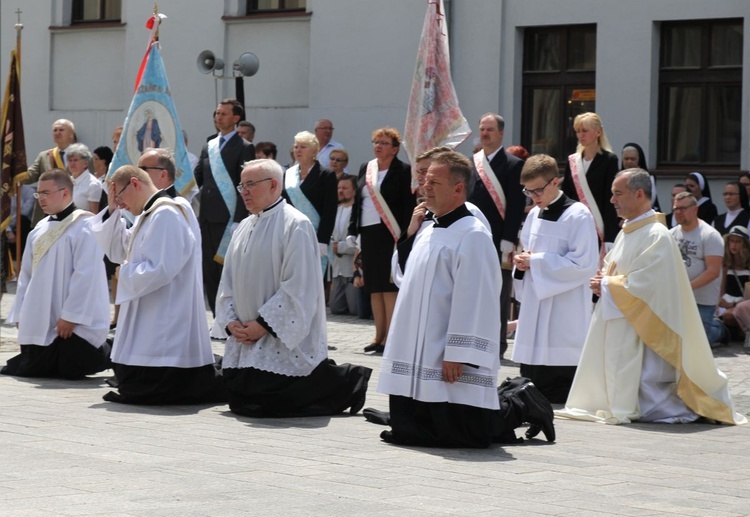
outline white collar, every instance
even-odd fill
[[[632,224],[652,216],[656,213],[653,209],[649,209],[649,210],[637,217],[631,220],[626,220],[627,225],[628,224]]]
[[[486,158],[488,162],[491,162],[497,154],[499,152],[503,150],[504,149],[502,145],[498,148],[498,149],[489,155],[486,155]]]

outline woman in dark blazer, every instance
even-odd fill
[[[589,112],[580,114],[575,118],[573,126],[579,143],[575,154],[569,156],[562,189],[567,196],[577,201],[581,201],[571,170],[571,161],[577,164],[578,176],[584,176],[588,185],[601,217],[603,224],[603,237],[605,243],[613,243],[616,236],[620,229],[618,217],[613,205],[610,201],[612,195],[611,188],[615,177],[619,169],[619,161],[617,156],[612,152],[600,118],[597,114]]]
[[[304,131],[295,135],[294,139],[293,154],[297,163],[285,171],[283,197],[296,208],[306,214],[311,220],[315,219],[315,214],[306,213],[311,207],[317,215],[317,224],[314,222],[320,248],[321,257],[326,257],[335,222],[338,204],[337,191],[337,180],[335,174],[331,171],[322,167],[316,158],[319,147],[318,139],[310,132]],[[309,202],[308,206],[303,205],[304,200],[300,198],[295,202],[295,196],[290,190],[297,189]]]
[[[375,159],[360,166],[357,193],[355,197],[348,234],[352,236],[360,235],[362,253],[364,288],[370,295],[376,332],[373,342],[365,347],[366,352],[383,353],[398,290],[391,279],[391,259],[395,244],[408,225],[417,202],[411,190],[411,174],[409,165],[396,158],[400,148],[401,137],[398,131],[392,128],[382,128],[373,132],[372,137]]]

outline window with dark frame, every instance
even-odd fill
[[[560,163],[564,163],[568,155],[575,151],[577,141],[572,127],[573,119],[580,113],[595,110],[596,25],[574,25],[532,28],[525,29],[524,38],[522,113],[521,144],[532,154],[544,153],[554,157]]]
[[[73,0],[72,5],[72,11],[71,24],[78,24],[110,22],[121,22],[121,12],[122,0]]]
[[[741,115],[742,89],[743,19],[719,19],[682,22],[665,22],[661,24],[659,76],[659,103],[657,159],[659,167],[679,169],[739,168],[742,132]]]
[[[246,5],[246,14],[249,15],[259,13],[288,12],[292,12],[299,11],[304,12],[306,9],[306,0],[247,0]]]

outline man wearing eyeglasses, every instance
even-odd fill
[[[158,148],[146,148],[138,161],[138,167],[145,171],[151,179],[155,187],[159,190],[164,190],[170,198],[175,199],[180,197],[174,185],[176,168],[173,155],[168,149]]]
[[[544,396],[552,403],[565,403],[572,383],[591,318],[592,307],[591,294],[588,288],[589,278],[595,274],[599,263],[598,240],[593,216],[586,206],[569,198],[561,191],[556,160],[548,155],[541,154],[530,157],[525,163],[521,175],[524,194],[535,203],[521,231],[521,241],[524,251],[514,257],[516,297],[521,303],[512,360],[520,365],[520,374],[531,379]]]
[[[728,424],[746,423],[746,418],[734,411],[725,375],[717,369],[705,335],[678,247],[664,223],[663,215],[655,212],[651,205],[651,180],[648,172],[640,169],[628,169],[617,174],[613,183],[611,201],[624,224],[604,262],[604,267],[590,281],[590,289],[599,296],[573,384],[564,410],[556,412],[556,416],[613,424],[624,424],[636,421],[670,423],[688,423],[701,417]],[[675,206],[683,208],[683,202],[675,200]]]
[[[0,373],[28,377],[53,377],[69,379],[78,379],[110,368],[109,347],[105,342],[109,326],[109,299],[102,252],[98,248],[87,223],[91,213],[76,208],[72,201],[72,179],[65,170],[53,169],[40,174],[36,196],[42,210],[46,215],[28,235],[14,303],[7,322],[16,323],[21,353],[10,359]]]
[[[334,129],[332,121],[325,119],[319,119],[315,125],[314,132],[319,144],[319,149],[316,158],[323,168],[330,169],[330,155],[333,150],[338,149],[342,149],[345,147],[340,143],[332,140]],[[344,172],[348,173],[348,169],[346,167]]]
[[[149,148],[144,151],[139,160],[138,167],[146,172],[157,189],[163,191],[173,200],[178,204],[185,208],[185,212],[193,234],[200,244],[201,240],[200,226],[193,211],[191,203],[177,192],[174,185],[175,181],[176,166],[173,153],[166,148]]]
[[[109,392],[104,397],[106,401],[136,404],[177,404],[223,402],[226,398],[221,379],[216,373],[206,319],[203,295],[199,229],[192,211],[185,200],[172,200],[166,192],[157,188],[146,171],[134,166],[122,166],[111,176],[108,187],[109,206],[92,219],[91,227],[98,244],[112,261],[121,264],[116,302],[121,306],[112,353],[113,368],[117,378],[119,392]],[[126,209],[138,217],[132,229],[127,230],[120,220],[120,209]]]
[[[250,216],[240,223],[230,242],[217,298],[217,322],[228,334],[223,363],[223,375],[229,394],[229,409],[239,415],[255,417],[284,417],[334,415],[349,409],[353,415],[363,407],[371,370],[362,366],[338,365],[327,359],[326,315],[320,269],[318,238],[310,220],[282,198],[283,172],[280,165],[272,159],[253,160],[244,167],[238,189]]]
[[[673,207],[674,218],[679,225],[670,230],[679,247],[694,296],[709,343],[716,347],[729,338],[728,331],[715,316],[717,305],[721,292],[721,284],[722,262],[724,254],[724,242],[719,232],[698,217],[698,207],[696,199],[688,192],[676,195]]]

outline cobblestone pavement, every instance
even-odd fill
[[[268,516],[342,515],[413,516],[456,515],[584,516],[589,515],[661,515],[720,516],[749,515],[750,460],[750,426],[632,424],[620,427],[558,419],[556,444],[535,440],[519,446],[494,446],[487,450],[437,450],[392,446],[379,441],[380,428],[358,415],[327,418],[261,420],[237,417],[222,406],[133,407],[102,402],[104,374],[79,382],[22,379],[0,376],[0,516],[94,515],[123,516],[263,515]],[[363,355],[362,348],[373,335],[371,324],[349,317],[329,317],[329,342],[338,348],[329,355],[338,362],[355,362],[375,369],[366,406],[387,410],[387,397],[374,392],[380,358]],[[716,351],[717,363],[730,377],[731,391],[738,409],[746,415],[750,409],[750,355],[740,342]],[[0,365],[17,352],[15,329],[4,323],[0,340]],[[504,360],[500,377],[518,375],[516,366]],[[7,315],[13,297],[11,293],[2,299],[2,319]],[[222,352],[221,343],[215,343],[215,352]]]

